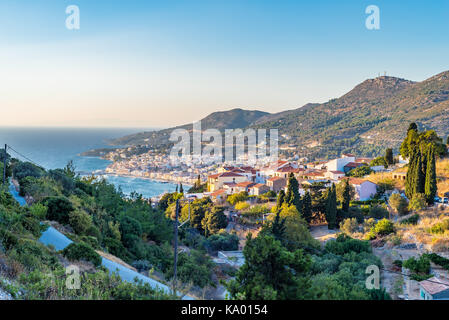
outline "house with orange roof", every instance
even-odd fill
[[[214,202],[222,203],[223,202],[226,200],[228,194],[227,194],[226,190],[222,189],[220,189],[213,192],[209,195]]]
[[[359,200],[363,201],[372,199],[377,192],[377,185],[371,181],[359,178],[349,178],[349,184],[353,186],[356,192],[356,199]]]
[[[248,190],[249,195],[253,195],[258,196],[270,191],[270,189],[267,185],[259,183],[258,183],[249,187]]]
[[[237,184],[236,184],[235,188],[237,191],[238,192],[248,192],[250,187],[251,187],[257,184],[256,183],[249,181],[243,181],[245,182],[241,182]]]
[[[330,179],[333,180],[338,180],[344,177],[345,177],[345,173],[341,171],[329,171],[325,173],[325,177]]]
[[[344,164],[343,171],[346,173],[352,170],[362,166],[366,166],[366,164],[364,163],[352,162],[350,162],[345,165]]]
[[[266,184],[269,188],[271,190],[277,193],[278,192],[283,189],[284,189],[287,183],[285,182],[288,181],[284,178],[275,176],[268,179],[267,178]]]
[[[208,191],[211,192],[218,191],[216,190],[222,189],[224,183],[234,183],[236,184],[242,182],[247,181],[247,176],[238,173],[232,172],[224,172],[215,174],[208,176]]]

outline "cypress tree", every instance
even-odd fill
[[[418,146],[412,149],[410,156],[409,166],[407,171],[405,188],[406,190],[406,196],[411,200],[416,193],[420,193],[421,187],[422,181],[421,183],[422,173],[422,166],[420,152]]]
[[[183,187],[181,182],[179,192],[183,194],[184,192]]]
[[[435,147],[431,145],[428,149],[427,162],[426,174],[425,179],[425,194],[428,205],[432,205],[437,192],[436,169],[436,164]]]
[[[391,148],[388,148],[386,149],[385,160],[388,165],[390,165],[394,164],[393,150]]]
[[[350,191],[349,179],[345,179],[344,182],[343,199],[342,206],[342,210],[347,213],[349,210],[351,197],[350,193],[351,189]]]
[[[417,124],[413,122],[413,123],[410,124],[408,129],[407,132],[411,130],[417,131],[418,129]]]
[[[332,229],[336,228],[337,210],[337,204],[336,189],[335,184],[332,184],[332,187],[327,189],[327,193],[326,214],[326,219],[328,223],[328,229]]]
[[[416,193],[424,193],[425,191],[426,170],[426,161],[425,163],[426,158],[420,150],[418,153],[417,167],[416,168],[417,174],[416,172],[417,178],[417,184]]]
[[[285,202],[289,205],[294,205],[298,211],[299,212],[301,212],[301,201],[299,193],[299,185],[297,180],[294,176],[292,172],[291,174],[290,172],[288,181],[287,192],[285,198]]]
[[[305,220],[310,224],[312,220],[312,199],[309,191],[307,191],[305,195],[303,197],[301,203],[302,201],[302,214]]]
[[[285,195],[286,197],[284,190],[280,190],[280,191],[277,198],[277,205],[276,203],[277,208],[281,208],[282,204],[283,205],[285,201]]]

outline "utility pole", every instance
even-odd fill
[[[7,144],[5,144],[4,151],[4,161],[3,166],[4,164],[3,173],[3,185],[7,184],[6,183],[6,173],[7,157]]]
[[[179,207],[179,199],[177,199],[176,202],[175,216],[174,233],[174,269],[173,288],[173,295],[176,296],[176,289],[177,273],[178,243],[178,227]]]

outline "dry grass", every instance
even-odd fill
[[[438,188],[438,192],[441,196],[442,195],[447,192],[449,192],[449,159],[445,159],[437,161],[436,167],[437,171],[437,179],[438,183],[437,184]]]
[[[397,235],[406,242],[418,242],[423,244],[433,252],[441,252],[449,250],[449,230],[447,230],[441,234],[433,234],[428,231],[431,227],[449,217],[449,210],[447,209],[442,210],[439,208],[429,208],[431,209],[424,210],[419,213],[420,219],[417,225],[402,225],[400,224],[396,225],[397,229]]]
[[[395,183],[394,187],[402,191],[405,187],[405,181],[396,179],[393,179],[393,176],[391,172],[379,172],[377,173],[373,173],[369,175],[366,179],[372,182],[377,184],[383,181],[392,181]]]
[[[443,159],[437,161],[436,165],[437,173],[437,181],[438,193],[441,195],[449,191],[449,159]],[[405,180],[396,180],[392,178],[394,172],[406,172],[408,168],[400,168],[392,172],[384,172],[374,173],[368,176],[367,175],[367,180],[377,184],[382,181],[389,180],[393,180],[395,183],[395,187],[400,190],[404,190],[405,186]]]

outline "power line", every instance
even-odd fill
[[[15,153],[28,161],[33,164],[40,167],[45,168],[45,166],[41,165],[36,162],[32,160],[28,157],[19,152],[13,148],[9,145],[7,145],[7,148]]]
[[[408,275],[401,272],[390,270],[382,268],[379,268],[379,269],[387,272],[390,273],[398,274],[406,277],[411,278],[411,275]],[[449,287],[449,284],[444,283],[427,279],[423,281],[426,281],[437,284],[442,285],[448,287]]]

